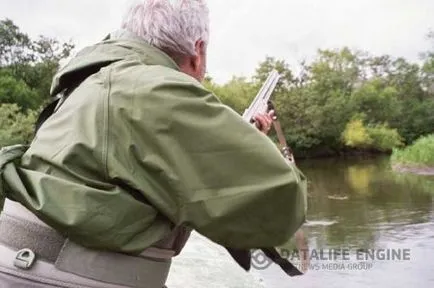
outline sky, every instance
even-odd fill
[[[430,29],[434,30],[434,0],[254,0],[208,0],[210,10],[211,24],[210,47],[208,53],[208,72],[215,81],[223,83],[235,75],[248,77],[252,75],[260,62],[268,55],[284,60],[295,69],[300,61],[312,59],[318,49],[333,49],[345,46],[366,51],[375,55],[388,54],[397,57],[404,57],[412,61],[418,61],[419,53],[428,49],[429,45],[426,36]],[[100,40],[108,33],[118,28],[123,14],[130,0],[0,0],[0,19],[8,18],[14,21],[22,31],[33,37],[40,35],[54,37],[62,41],[72,40],[77,50]]]

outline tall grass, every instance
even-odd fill
[[[402,165],[419,166],[423,166],[434,167],[434,134],[432,135],[426,136],[419,139],[412,145],[407,147],[404,149],[394,149],[391,160],[394,165]]]

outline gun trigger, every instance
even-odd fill
[[[273,102],[270,100],[267,102],[268,110],[275,110],[275,108]]]

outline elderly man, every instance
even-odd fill
[[[0,194],[7,198],[0,224],[0,287],[134,287],[159,288],[165,285],[172,258],[180,253],[192,229],[221,245],[238,249],[276,246],[289,240],[304,221],[306,206],[304,177],[296,167],[286,162],[272,141],[265,135],[272,123],[269,115],[257,115],[260,130],[248,123],[201,85],[206,69],[206,58],[209,35],[207,6],[203,0],[144,0],[131,7],[123,22],[121,30],[111,34],[100,43],[84,49],[59,72],[53,80],[52,95],[58,97],[56,110],[39,128],[32,145],[7,147],[0,154]]]

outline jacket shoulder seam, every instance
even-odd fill
[[[109,179],[108,157],[109,135],[110,124],[109,105],[111,89],[111,80],[112,68],[107,66],[107,70],[105,73],[104,79],[102,100],[103,102],[103,113],[102,117],[103,125],[102,140],[101,159],[103,166],[103,172],[104,178]]]

